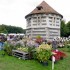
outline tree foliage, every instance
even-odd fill
[[[20,27],[11,26],[5,25],[0,25],[0,33],[25,33],[25,29],[23,29]]]
[[[68,37],[70,34],[70,21],[66,24],[68,31]]]
[[[61,30],[60,28],[61,32],[61,37],[68,37],[70,34],[70,20],[68,23],[64,23],[66,22],[62,20],[61,23]]]

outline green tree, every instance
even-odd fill
[[[70,34],[70,21],[66,24],[68,31],[68,37]]]
[[[65,36],[65,21],[62,20],[61,23],[61,28],[60,29],[61,33],[61,37]]]
[[[26,31],[26,30],[20,27],[12,26],[4,25],[0,25],[0,33],[25,33]]]
[[[62,20],[61,23],[61,30],[60,28],[61,32],[61,37],[68,37],[70,34],[70,21],[66,24],[64,23],[66,22]]]
[[[0,33],[7,33],[7,32],[6,28],[2,25],[0,25]]]

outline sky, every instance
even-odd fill
[[[35,7],[36,9],[36,5],[37,7],[43,0],[0,0],[0,26],[2,24],[15,26],[22,27],[24,29],[26,29],[26,21],[25,16],[31,12]],[[58,12],[63,15],[65,21],[68,22],[70,19],[70,7],[69,9],[70,5],[70,0],[44,0],[46,2],[53,8]]]

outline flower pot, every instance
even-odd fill
[[[59,58],[62,60],[63,60],[63,57]]]
[[[33,55],[32,52],[29,52],[29,60],[33,59]]]
[[[56,59],[54,63],[56,64],[58,61]]]
[[[47,66],[48,66],[48,62],[42,62],[41,61],[42,65]]]

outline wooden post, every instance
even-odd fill
[[[52,56],[52,70],[54,70],[54,66],[55,58],[56,57]]]

